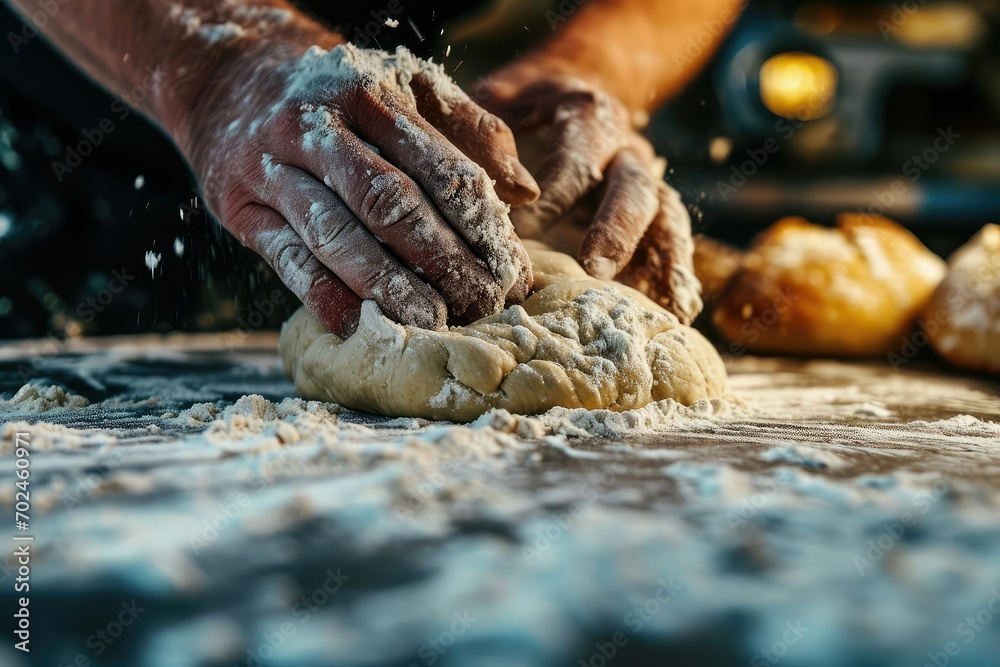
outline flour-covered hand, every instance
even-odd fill
[[[514,226],[523,237],[543,237],[547,229],[581,207],[593,192],[598,198],[580,249],[579,261],[592,276],[603,279],[617,278],[640,287],[687,324],[702,310],[693,268],[693,248],[689,217],[676,192],[663,181],[665,161],[657,157],[650,143],[635,129],[628,109],[616,98],[577,78],[539,75],[538,67],[519,68],[516,63],[493,79],[493,94],[484,104],[506,121],[519,137],[547,137],[544,158],[534,172],[542,193],[536,202],[513,211]]]
[[[518,161],[513,135],[503,122],[475,105],[438,67],[401,49],[392,54],[340,44],[328,50],[316,46],[284,56],[285,50],[262,50],[229,59],[219,70],[188,122],[188,140],[181,146],[198,176],[210,207],[227,229],[264,258],[328,330],[347,335],[355,328],[362,300],[373,299],[390,319],[430,329],[441,328],[449,317],[461,323],[477,319],[524,299],[531,287],[530,263],[510,221],[508,204],[525,204],[538,196],[537,185]]]

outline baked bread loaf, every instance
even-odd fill
[[[968,369],[1000,373],[1000,226],[991,224],[984,227],[972,239],[949,258],[947,274],[923,312],[922,324],[935,350],[951,363]]]
[[[706,305],[710,307],[718,301],[733,275],[740,269],[745,253],[739,248],[699,234],[694,236],[694,253],[693,257],[695,274],[702,287],[702,298]]]
[[[902,338],[909,334],[920,313],[945,274],[945,264],[909,232],[890,219],[842,213],[835,229],[812,224],[800,218],[783,218],[758,237],[719,296],[712,321],[726,338],[752,352],[836,356],[863,356],[887,354],[900,348]]]

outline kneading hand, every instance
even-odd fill
[[[537,198],[537,185],[517,159],[513,135],[502,121],[478,107],[437,67],[401,49],[393,54],[340,45],[328,51],[315,46],[294,57],[267,51],[232,59],[222,66],[188,121],[189,137],[184,150],[200,180],[205,197],[225,228],[264,258],[328,330],[347,335],[355,328],[362,300],[374,299],[389,318],[429,329],[441,328],[450,316],[460,323],[478,319],[526,297],[531,284],[530,263],[509,219],[507,204],[524,204]]]
[[[543,128],[551,143],[535,173],[542,192],[538,200],[513,212],[513,220],[519,234],[526,237],[542,236],[545,230],[582,206],[586,197],[595,191],[599,197],[580,250],[580,262],[591,275],[603,279],[617,278],[640,288],[686,323],[690,323],[702,309],[698,282],[694,275],[690,219],[677,193],[663,181],[665,162],[656,156],[650,143],[633,129],[630,114],[621,102],[591,85],[568,76],[540,76],[536,68],[520,68],[515,64],[492,79],[494,93],[483,104],[510,124],[518,136],[537,136]]]

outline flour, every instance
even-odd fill
[[[0,424],[0,453],[10,453],[14,451],[17,433],[27,433],[31,448],[37,450],[51,451],[55,450],[98,449],[114,446],[118,439],[110,433],[74,429],[62,425],[43,422],[12,421]]]
[[[968,435],[985,435],[1000,438],[1000,423],[984,421],[969,415],[957,415],[951,418],[929,422],[921,420],[910,422],[905,427],[912,430],[929,430],[955,436]],[[996,449],[1000,449],[1000,441],[998,441]]]
[[[220,24],[211,24],[202,26],[198,28],[198,33],[201,38],[209,44],[213,44],[231,41],[245,35],[246,31],[243,27],[236,23],[230,21]]]
[[[151,276],[153,276],[156,268],[158,267],[162,258],[161,254],[154,251],[146,251],[144,258],[144,262],[147,268],[150,270]]]
[[[63,388],[54,385],[47,387],[26,384],[9,400],[0,400],[0,413],[29,413],[36,414],[58,409],[65,409],[82,408],[89,405],[90,401],[84,397],[66,392]]]
[[[339,144],[333,114],[329,108],[323,105],[317,106],[305,104],[301,107],[302,113],[302,120],[306,130],[303,135],[302,144],[304,150],[309,151],[323,150],[332,152],[337,150]]]
[[[404,98],[415,114],[416,102],[410,85],[416,79],[430,88],[446,113],[456,101],[469,99],[439,66],[417,58],[403,47],[393,53],[359,48],[346,44],[327,51],[317,46],[310,47],[294,64],[288,75],[283,102],[275,105],[275,111],[301,100],[302,123],[307,129],[303,137],[303,148],[307,151],[336,151],[340,146],[339,136],[350,131],[342,125],[337,110],[307,101],[336,95],[350,87],[361,86],[379,100],[389,89]],[[395,120],[396,127],[404,132],[408,141],[419,147],[420,164],[410,165],[419,176],[424,190],[455,229],[483,259],[493,275],[500,281],[501,297],[506,297],[522,278],[528,260],[516,242],[509,216],[510,208],[500,200],[484,170],[430,132],[414,123],[405,113],[397,113]],[[399,184],[383,177],[383,181],[372,180],[372,196],[399,195]]]
[[[0,487],[0,504],[15,503],[10,431],[32,432],[32,502],[44,572],[35,594],[67,601],[57,620],[38,614],[46,665],[78,652],[98,624],[91,600],[121,601],[123,586],[151,611],[140,616],[141,642],[122,644],[122,663],[140,667],[168,664],[241,663],[265,641],[253,627],[270,633],[287,621],[296,629],[285,662],[349,664],[362,652],[372,665],[395,665],[454,623],[456,609],[476,615],[475,644],[456,643],[453,656],[460,663],[484,641],[500,646],[523,641],[514,660],[523,665],[572,664],[589,655],[593,642],[623,630],[624,615],[654,595],[662,577],[685,587],[642,630],[643,651],[665,657],[696,649],[714,656],[723,633],[736,663],[778,640],[796,618],[811,629],[787,657],[797,665],[850,665],[858,655],[880,656],[883,664],[913,664],[942,645],[951,628],[990,601],[1000,558],[997,398],[995,386],[971,376],[923,372],[917,362],[890,374],[885,364],[814,362],[744,356],[731,362],[735,397],[683,408],[666,402],[627,413],[562,409],[527,418],[497,409],[468,426],[403,418],[390,420],[283,396],[291,391],[276,372],[272,338],[252,335],[253,352],[234,358],[217,336],[147,337],[128,340],[72,340],[74,355],[51,356],[49,369],[90,368],[95,381],[129,387],[134,403],[117,396],[87,408],[47,413],[0,426],[7,482]],[[302,622],[292,609],[341,567],[346,584]],[[968,664],[994,664],[998,638],[986,631],[961,649]],[[200,426],[159,419],[160,410],[210,414]],[[866,402],[893,411],[892,417],[856,419]],[[97,431],[33,423],[36,418],[100,425]],[[171,397],[160,408],[132,409],[153,395]],[[924,646],[915,643],[912,628],[930,629]],[[203,383],[205,398],[181,398]],[[145,427],[150,420],[163,430],[152,436]],[[861,622],[878,634],[856,632]]]
[[[707,425],[715,421],[733,420],[739,417],[748,417],[752,414],[741,401],[733,397],[699,401],[688,407],[669,399],[654,402],[638,409],[623,411],[554,408],[541,415],[535,416],[514,415],[505,410],[491,410],[472,424],[472,428],[488,428],[517,435],[518,437],[538,439],[547,436],[558,435],[576,438],[587,437],[623,438],[666,433],[679,428],[689,429]]]
[[[245,4],[244,0],[225,0],[220,2],[211,10],[201,10],[193,8],[186,8],[181,4],[172,4],[167,17],[182,28],[184,39],[196,36],[210,45],[225,43],[247,36],[265,38],[273,34],[276,28],[292,20],[294,13],[286,8]]]

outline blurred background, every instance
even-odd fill
[[[844,211],[886,215],[907,225],[934,251],[946,256],[985,223],[1000,220],[1000,41],[996,40],[1000,3],[992,0],[949,2],[902,0],[882,3],[755,1],[747,7],[710,67],[682,94],[651,120],[647,133],[669,162],[668,180],[681,191],[692,213],[695,231],[740,244],[783,215],[800,215],[821,223]],[[41,39],[10,40],[25,24],[0,4],[0,33],[8,37],[0,50],[0,338],[230,329],[245,325],[256,301],[282,287],[264,263],[227,236],[208,216],[182,160],[156,128],[84,78]],[[299,3],[364,45],[391,48],[401,43],[445,63],[447,70],[473,88],[478,77],[551,33],[544,2],[505,1],[471,10],[466,2],[422,2],[408,6],[406,25],[364,33],[375,4],[360,2],[350,8],[322,9],[319,3]],[[289,298],[262,325],[276,327],[295,307]],[[702,49],[695,34],[685,49]],[[97,131],[105,120],[115,129]]]

